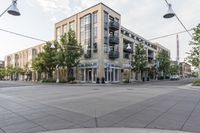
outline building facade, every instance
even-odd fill
[[[158,52],[158,48],[162,49],[161,45],[154,44],[133,32],[127,29],[121,25],[121,15],[104,4],[100,3],[94,6],[93,6],[59,22],[55,24],[55,39],[59,41],[61,35],[65,33],[70,29],[75,30],[77,40],[79,44],[81,44],[84,50],[84,55],[81,59],[81,63],[78,72],[75,72],[80,76],[76,77],[82,82],[96,82],[97,78],[105,80],[105,82],[119,82],[125,79],[125,72],[129,71],[128,73],[131,79],[135,81],[135,76],[134,72],[130,71],[130,59],[134,53],[135,45],[141,43],[144,45],[147,52],[148,64],[146,67],[150,69],[154,65],[154,61],[156,53]],[[148,72],[149,71],[145,72],[145,77],[148,77]],[[127,50],[127,46],[131,46],[131,50]]]
[[[185,78],[191,77],[192,73],[192,70],[190,69],[192,69],[190,64],[189,64],[185,62],[180,62],[180,77],[181,75],[184,79]]]
[[[170,56],[170,51],[161,45],[157,43],[153,43],[149,41],[121,25],[121,15],[112,9],[101,3],[98,4],[93,6],[74,15],[56,23],[54,32],[55,36],[55,40],[60,41],[60,37],[71,29],[71,30],[75,31],[77,41],[82,47],[84,51],[84,55],[81,57],[80,64],[78,68],[74,69],[74,75],[77,81],[84,82],[89,82],[94,83],[98,80],[108,83],[121,82],[127,79],[130,80],[141,80],[141,76],[146,78],[150,76],[155,80],[155,69],[152,69],[155,64],[155,57],[158,52],[162,49],[168,51]],[[33,47],[5,56],[5,66],[21,67],[22,68],[26,67],[31,68],[31,61],[38,53],[42,51],[43,44]],[[141,75],[140,73],[138,78],[136,78],[136,74],[130,69],[132,69],[130,64],[132,59],[132,54],[134,56],[135,46],[139,44],[143,44],[146,51],[147,59],[146,71]],[[32,80],[38,79],[38,76],[36,72],[32,72],[30,76]]]
[[[24,80],[24,79],[31,80],[35,80],[36,78],[36,71],[35,73],[32,69],[32,59],[34,59],[38,53],[39,53],[43,50],[43,46],[46,44],[39,44],[41,45],[36,45],[36,46],[25,49],[11,54],[5,56],[5,67],[21,68],[30,70],[30,73],[28,73],[25,75],[13,75],[16,77],[6,77],[6,79],[10,79],[13,78],[11,79]]]
[[[5,61],[0,60],[0,68],[3,68],[5,63],[3,62]]]

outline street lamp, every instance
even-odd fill
[[[162,17],[167,18],[171,18],[175,16],[185,30],[185,32],[186,30],[188,34],[192,39],[193,37],[189,31],[182,22],[179,18],[175,13],[172,8],[172,5],[169,3],[167,2],[169,1],[165,0],[166,3],[168,7],[168,9],[167,13]],[[200,61],[199,62],[199,76],[200,74]],[[199,45],[199,53],[200,51],[200,43]],[[200,75],[199,78],[200,80]],[[200,55],[199,58],[200,59]]]
[[[59,65],[57,63],[56,68],[56,72],[57,70],[56,77],[56,83],[59,83]],[[52,49],[55,49],[56,48],[54,43],[53,42],[50,48]]]
[[[170,3],[169,4],[167,0],[165,0],[166,3],[168,7],[168,10],[166,14],[162,16],[164,17],[162,18],[167,18],[165,19],[171,18],[175,16],[180,23],[191,38],[193,38],[190,32],[189,31],[182,22],[174,11],[173,12],[172,5]]]
[[[175,16],[175,14],[172,9],[172,5],[170,4],[168,4],[168,10],[166,14],[162,16],[165,18],[171,18]]]
[[[132,48],[131,47],[129,43],[126,49],[128,50],[129,54],[129,81],[130,83],[131,75],[131,56],[130,56]]]
[[[16,16],[20,16],[21,15],[17,7],[17,0],[12,0],[12,4],[1,14],[0,13],[0,17],[4,15],[3,14],[7,12],[11,15]]]

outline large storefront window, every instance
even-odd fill
[[[97,74],[97,63],[85,63],[87,64],[82,64],[80,65],[81,73],[81,81],[86,82],[96,82]]]
[[[113,64],[105,64],[105,70],[104,68],[105,74],[105,81],[108,82],[118,82],[119,80],[119,73],[120,69],[117,65]]]

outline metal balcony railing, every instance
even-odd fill
[[[119,23],[115,21],[110,21],[109,26],[110,29],[116,31],[114,30],[119,30]]]
[[[110,36],[109,38],[109,42],[111,45],[114,44],[119,44],[119,37],[115,36]]]
[[[119,51],[115,51],[111,50],[109,53],[109,57],[110,59],[114,59],[119,58]]]

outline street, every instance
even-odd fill
[[[112,84],[96,85],[98,84],[45,84],[11,81],[0,81],[0,133],[28,133],[65,129],[87,128],[106,127],[118,127],[139,128],[162,129],[195,132],[200,132],[200,87],[193,87],[188,85],[193,79],[183,79],[178,81],[157,81],[124,85]]]

